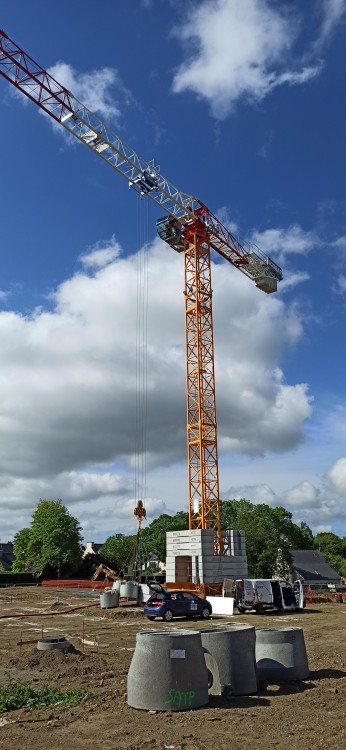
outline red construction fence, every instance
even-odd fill
[[[49,587],[64,589],[88,589],[95,590],[108,588],[112,588],[112,582],[103,580],[104,581],[94,581],[82,579],[59,579],[55,580],[42,580],[42,586]]]

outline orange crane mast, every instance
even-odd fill
[[[181,191],[164,178],[155,162],[144,159],[26,53],[0,28],[0,74],[74,136],[105,161],[127,180],[129,186],[150,199],[167,214],[156,222],[159,236],[178,252],[184,253],[185,267],[185,290],[186,372],[188,483],[189,529],[215,529],[215,551],[222,553],[219,488],[215,391],[211,272],[210,254],[212,249],[250,278],[259,289],[269,294],[277,290],[277,284],[282,278],[281,268],[271,259],[263,255],[257,247],[241,244],[208,208],[196,198]]]

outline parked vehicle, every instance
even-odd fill
[[[235,586],[235,602],[239,612],[244,613],[249,610],[254,610],[259,614],[264,614],[271,611],[290,611],[305,608],[304,596],[302,583],[298,580],[291,584],[285,580],[273,579],[241,579],[236,581]]]
[[[162,617],[163,621],[170,622],[175,617],[186,617],[188,618],[199,617],[206,620],[212,615],[212,606],[207,600],[202,598],[191,592],[180,590],[170,590],[166,589],[159,584],[154,584],[149,584],[152,594],[144,606],[144,613],[152,622],[157,617]]]

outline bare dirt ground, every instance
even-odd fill
[[[199,710],[173,713],[152,713],[131,709],[126,702],[126,679],[138,630],[168,626],[158,621],[151,623],[132,607],[104,611],[97,606],[62,614],[63,609],[99,601],[92,596],[70,592],[60,593],[42,588],[22,589],[0,589],[0,615],[11,615],[0,619],[0,686],[19,681],[36,686],[46,683],[64,690],[83,686],[88,693],[82,702],[67,710],[58,706],[32,711],[20,710],[0,715],[0,749],[5,750],[58,750],[94,748],[128,750],[182,750],[270,748],[310,749],[315,748],[342,748],[346,746],[345,718],[346,712],[346,651],[345,640],[346,604],[321,604],[308,607],[304,613],[265,617],[234,615],[233,622],[248,622],[257,626],[303,626],[311,673],[308,681],[283,685],[269,685],[254,695],[229,699],[211,698],[209,705]],[[37,651],[36,642],[42,634],[46,635],[67,635],[75,649],[72,653]],[[200,623],[175,620],[174,626],[200,628]],[[213,623],[225,622],[225,618],[213,617]],[[90,645],[81,646],[82,633]],[[14,613],[25,612],[25,617],[15,618]],[[41,610],[47,613],[42,617],[38,615]],[[21,641],[35,641],[19,645]]]

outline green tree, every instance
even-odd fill
[[[340,577],[346,578],[346,557],[339,555],[335,555],[326,553],[324,556],[328,564],[337,572]]]
[[[283,563],[290,563],[290,557],[286,538],[277,531],[281,520],[281,514],[274,514],[269,506],[263,504],[255,505],[245,499],[222,502],[222,528],[231,528],[245,531],[246,550],[248,562],[249,576],[254,577],[271,577],[275,569],[279,548],[281,551],[280,556]]]
[[[158,517],[147,527],[141,530],[141,554],[144,561],[148,561],[152,555],[157,556],[160,561],[165,561],[166,557],[166,532],[184,529],[188,528],[188,513],[180,511],[173,516],[167,514],[163,514]],[[133,536],[127,536],[123,534],[117,534],[108,538],[99,551],[99,556],[102,562],[108,565],[118,572],[123,571],[133,560],[130,558],[134,556],[136,538]]]
[[[142,543],[144,553],[149,557],[153,554],[157,556],[159,560],[164,562],[166,559],[166,533],[169,531],[176,531],[188,528],[188,512],[181,511],[172,516],[165,514],[161,515],[142,531]]]
[[[299,525],[293,524],[292,549],[314,549],[314,537],[310,527],[303,520]]]
[[[12,571],[17,573],[26,572],[34,573],[35,567],[29,548],[31,533],[31,528],[24,528],[14,536],[13,545],[14,560],[12,566]]]
[[[123,571],[130,563],[135,550],[135,537],[119,533],[107,538],[107,539],[100,549],[98,554],[101,561],[119,573]]]
[[[245,499],[239,500],[223,501],[221,505],[221,527],[245,531],[245,537],[249,571],[249,575],[255,577],[271,577],[277,569],[278,554],[280,559],[280,567],[282,571],[290,569],[292,562],[291,549],[311,547],[313,538],[311,530],[305,524],[297,525],[293,523],[291,513],[282,507],[273,508],[265,504],[253,504]]]
[[[15,543],[18,556],[15,565],[20,567],[22,572],[22,560],[25,560],[25,571],[33,572],[36,576],[49,575],[56,575],[60,578],[63,571],[68,574],[77,570],[80,566],[82,553],[80,527],[78,522],[69,512],[60,500],[51,500],[41,499],[34,512],[30,528],[24,529],[16,535]]]
[[[314,544],[315,548],[319,550],[323,555],[327,554],[334,555],[346,556],[346,540],[331,532],[321,532],[316,535],[314,540]]]
[[[346,539],[340,537],[334,533],[330,532],[322,532],[317,534],[314,540],[314,545],[323,555],[330,566],[342,577],[346,577]]]

